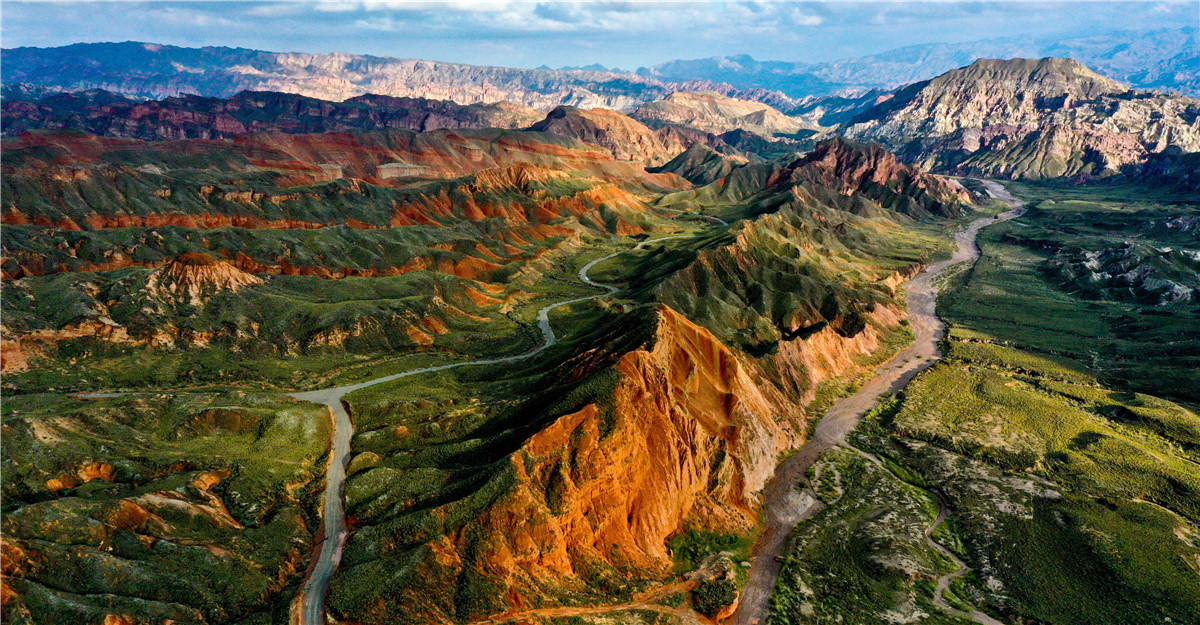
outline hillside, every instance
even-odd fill
[[[895,149],[903,158],[946,171],[1007,178],[1035,178],[1069,176],[1106,176],[1142,166],[1151,154],[1171,148],[1189,152],[1200,151],[1200,102],[1188,98],[1132,91],[1070,59],[981,60],[928,81],[916,83],[898,91],[895,96],[852,119],[842,131],[847,137],[881,142]]]
[[[658,125],[669,124],[682,125],[717,134],[740,129],[770,137],[777,134],[790,135],[806,130],[812,130],[813,126],[800,120],[786,115],[765,104],[723,96],[713,93],[676,92],[664,99],[642,105],[632,112],[630,116],[643,122]]]
[[[531,126],[530,130],[552,133],[572,138],[608,149],[618,161],[634,161],[650,165],[663,164],[687,148],[683,141],[688,139],[676,133],[652,130],[637,120],[617,112],[603,109],[587,110],[564,106],[552,110],[544,119]]]
[[[421,132],[449,128],[523,128],[541,119],[543,115],[531,109],[507,103],[461,105],[448,101],[366,95],[335,102],[278,92],[242,92],[225,99],[188,95],[157,100],[138,100],[105,91],[94,90],[75,93],[58,93],[27,100],[8,97],[0,105],[4,136],[14,136],[30,129],[75,129],[102,136],[153,140],[198,138],[219,139],[260,132],[279,132],[292,134],[397,128]]]
[[[694,529],[744,537],[757,522],[757,495],[780,453],[802,440],[808,408],[823,380],[864,370],[903,337],[897,283],[945,247],[933,234],[966,202],[965,191],[899,164],[880,150],[832,141],[775,179],[750,176],[744,201],[709,207],[745,217],[732,227],[689,214],[665,216],[654,200],[688,186],[675,174],[650,174],[592,144],[536,131],[392,131],[243,135],[235,140],[136,141],[68,133],[29,133],[5,140],[5,385],[24,399],[6,402],[5,458],[21,467],[5,485],[7,613],[101,621],[105,613],[229,624],[287,607],[309,558],[317,500],[311,437],[295,432],[298,405],[249,399],[234,388],[346,383],[421,364],[521,353],[529,349],[536,311],[546,303],[595,293],[576,278],[581,265],[655,234],[679,239],[595,266],[594,278],[623,286],[619,296],[567,306],[552,318],[560,340],[539,359],[441,372],[418,384],[387,383],[346,396],[356,426],[345,496],[351,537],[331,588],[327,608],[336,618],[367,623],[467,620],[525,606],[606,602],[670,578],[680,534]],[[217,392],[39,403],[49,389],[159,388],[219,384]],[[62,576],[106,576],[109,598],[59,597],[55,580]],[[79,422],[107,437],[121,427],[137,428],[136,445],[116,445],[97,467],[97,444],[70,429]],[[186,542],[212,554],[201,567],[186,566],[188,553],[147,551],[149,541]],[[91,534],[60,533],[53,520],[82,509]],[[66,442],[37,463],[37,437],[48,432]],[[109,535],[121,543],[119,564],[102,556]],[[273,476],[289,462],[304,463],[285,484]],[[194,449],[188,465],[171,464],[170,457]],[[58,415],[52,430],[37,420],[48,410]],[[147,580],[170,574],[174,581],[154,589]],[[289,454],[271,453],[288,440],[297,441]]]

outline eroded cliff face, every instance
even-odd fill
[[[791,182],[802,184],[807,183],[834,190],[847,197],[859,194],[868,197],[883,206],[913,216],[940,215],[945,216],[957,214],[963,206],[970,203],[970,196],[966,189],[956,181],[931,174],[901,162],[894,154],[876,144],[857,144],[837,138],[819,143],[816,148],[786,168],[783,175],[789,177]]]
[[[228,292],[236,292],[244,288],[261,284],[263,280],[255,275],[242,271],[227,261],[221,261],[203,253],[186,253],[149,275],[146,287],[153,297],[176,302],[185,302],[194,306],[201,305],[219,293]]]
[[[1128,87],[1098,75],[1072,59],[980,59],[971,65],[901,89],[894,97],[850,121],[844,131],[848,137],[883,142],[905,158],[933,167],[970,175],[1033,178],[1068,176],[1104,176],[1143,166],[1150,157],[1169,148],[1186,152],[1200,151],[1200,102],[1183,96],[1131,91]]]
[[[689,526],[720,532],[751,533],[759,518],[759,492],[772,475],[779,455],[803,442],[804,408],[821,380],[861,370],[860,358],[879,349],[881,332],[903,317],[897,309],[877,307],[868,328],[848,338],[831,329],[783,342],[777,354],[760,361],[722,343],[713,333],[665,305],[657,309],[653,338],[644,346],[621,355],[613,368],[617,377],[610,402],[596,402],[551,421],[508,457],[504,470],[480,491],[502,491],[473,518],[409,552],[398,595],[368,593],[364,605],[333,599],[336,616],[366,623],[415,622],[459,622],[498,613],[556,604],[608,603],[634,581],[667,579],[673,567],[667,539]],[[457,507],[449,505],[433,510],[432,517],[451,524]],[[352,571],[341,581],[350,586],[361,581],[360,572]],[[392,542],[373,533],[372,542]],[[795,378],[781,383],[780,374]]]

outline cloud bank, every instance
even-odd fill
[[[601,64],[629,69],[673,59],[749,54],[759,59],[816,62],[865,55],[914,44],[969,41],[999,37],[1077,37],[1096,32],[1174,27],[1200,21],[1200,2],[889,2],[867,3],[827,2],[795,3],[767,2],[492,2],[465,0],[438,2],[316,0],[277,2],[5,2],[0,25],[0,42],[4,47],[61,45],[82,42],[134,40],[188,46],[220,45],[277,51],[346,52],[519,67]]]

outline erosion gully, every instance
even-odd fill
[[[928,266],[907,284],[908,319],[915,338],[914,343],[891,358],[854,394],[836,402],[820,420],[811,439],[777,467],[774,475],[764,490],[764,531],[755,547],[748,583],[740,593],[738,609],[730,621],[735,625],[753,625],[765,623],[769,608],[769,601],[781,568],[779,557],[794,526],[818,513],[825,505],[810,492],[799,488],[809,468],[824,454],[838,445],[845,445],[848,434],[857,427],[863,417],[885,394],[899,391],[920,372],[928,368],[942,356],[938,344],[945,334],[945,324],[936,316],[937,279],[948,269],[962,263],[975,261],[980,253],[975,239],[982,228],[1019,216],[1024,210],[1024,203],[995,181],[981,181],[992,196],[1010,205],[1011,209],[997,216],[977,219],[955,235],[957,250],[951,258]],[[949,555],[960,566],[959,570],[939,580],[935,603],[949,610],[941,596],[951,578],[962,575],[968,570],[960,560],[943,547],[928,539],[938,550]],[[998,621],[976,611],[970,614],[950,611],[986,625],[998,625]],[[939,495],[940,519],[944,519],[946,512],[944,500]],[[939,524],[940,520],[928,529],[928,537]]]
[[[589,271],[598,264],[625,252],[617,252],[591,261],[580,269],[577,277],[586,285],[603,289],[600,293],[553,303],[539,310],[537,320],[543,339],[542,344],[524,353],[506,357],[460,362],[416,369],[372,379],[356,384],[290,394],[296,399],[326,405],[332,413],[334,424],[331,450],[328,462],[322,511],[323,525],[314,549],[314,557],[301,590],[292,605],[291,622],[297,625],[326,625],[325,600],[331,579],[339,563],[347,536],[344,502],[345,470],[350,458],[350,444],[355,430],[342,398],[349,393],[379,384],[417,375],[462,367],[499,364],[532,358],[558,343],[549,318],[550,312],[557,308],[594,299],[617,292],[619,287],[592,281],[588,276]],[[640,250],[651,244],[672,239],[685,238],[692,235],[674,235],[641,242],[629,251]]]

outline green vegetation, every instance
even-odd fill
[[[753,540],[741,535],[730,533],[719,533],[700,529],[689,528],[669,539],[668,545],[679,572],[689,572],[700,566],[707,557],[724,552],[730,552],[734,561],[743,561],[748,559],[753,546]]]
[[[711,618],[716,616],[722,610],[731,605],[737,597],[737,590],[734,581],[729,579],[718,579],[701,582],[692,592],[694,608],[699,612]]]
[[[1132,239],[1148,247],[1194,246],[1194,235],[1178,231],[1198,210],[1194,201],[1118,186],[1079,187],[1024,184],[1012,186],[1035,207],[1025,217],[981,232],[982,259],[973,269],[956,276],[938,304],[951,327],[943,360],[909,384],[904,395],[870,414],[852,438],[854,444],[881,457],[891,479],[944,493],[952,515],[932,538],[960,555],[974,570],[953,584],[945,600],[960,610],[972,605],[1010,621],[1077,625],[1191,622],[1200,614],[1200,539],[1200,472],[1197,468],[1200,385],[1200,325],[1194,303],[1077,288],[1054,266],[1064,245],[1097,250]],[[805,615],[818,623],[823,597],[852,596],[858,602],[838,610],[891,610],[894,587],[872,592],[870,585],[847,586],[867,564],[842,568],[822,579],[826,561],[879,543],[860,540],[846,514],[854,506],[874,506],[887,519],[913,508],[912,499],[901,491],[860,493],[848,488],[830,507],[799,527],[774,599],[773,619]],[[919,622],[942,622],[950,616],[933,606]],[[1194,266],[1187,275],[1172,274],[1182,284],[1200,284]],[[848,470],[833,454],[844,489]],[[819,490],[828,468],[822,464],[816,472]],[[889,541],[901,534],[897,526],[890,527]],[[923,602],[918,583],[915,604]]]
[[[980,243],[985,254],[971,271],[962,275],[941,300],[941,313],[952,322],[952,338],[1017,344],[1040,357],[1067,359],[1109,385],[1195,402],[1200,395],[1200,310],[1193,301],[1148,301],[1083,292],[1075,282],[1066,282],[1051,266],[1055,256],[1065,252],[1100,251],[1124,246],[1126,241],[1156,248],[1194,249],[1196,200],[1185,196],[1162,196],[1160,191],[1109,185],[1076,188],[1055,184],[1012,183],[1012,191],[1029,199],[1030,211],[1021,219],[991,228],[981,234]],[[1148,271],[1152,277],[1172,278],[1197,287],[1196,266],[1192,265],[1187,276],[1163,276],[1160,268],[1145,263],[1128,268],[1137,275]]]
[[[671,607],[680,607],[687,598],[687,594],[682,592],[676,592],[659,599],[659,603]]]
[[[6,618],[21,623],[25,608],[36,616],[35,622],[100,622],[107,613],[124,613],[143,619],[171,618],[181,622],[229,622],[286,608],[311,549],[316,493],[321,486],[330,420],[325,410],[260,394],[233,392],[158,394],[91,400],[48,394],[6,397],[3,408],[4,533],[6,544],[6,582],[20,593],[16,604],[4,606]]]
[[[935,520],[938,505],[927,493],[902,481],[852,449],[838,448],[827,454],[814,468],[819,479],[834,475],[842,496],[823,498],[830,505],[794,531],[771,603],[770,623],[793,623],[880,622],[888,613],[900,618],[920,618],[922,613],[937,613],[932,605],[933,587],[929,580],[954,570],[954,564],[925,543],[924,532]],[[958,622],[954,620],[937,620],[928,622]]]

